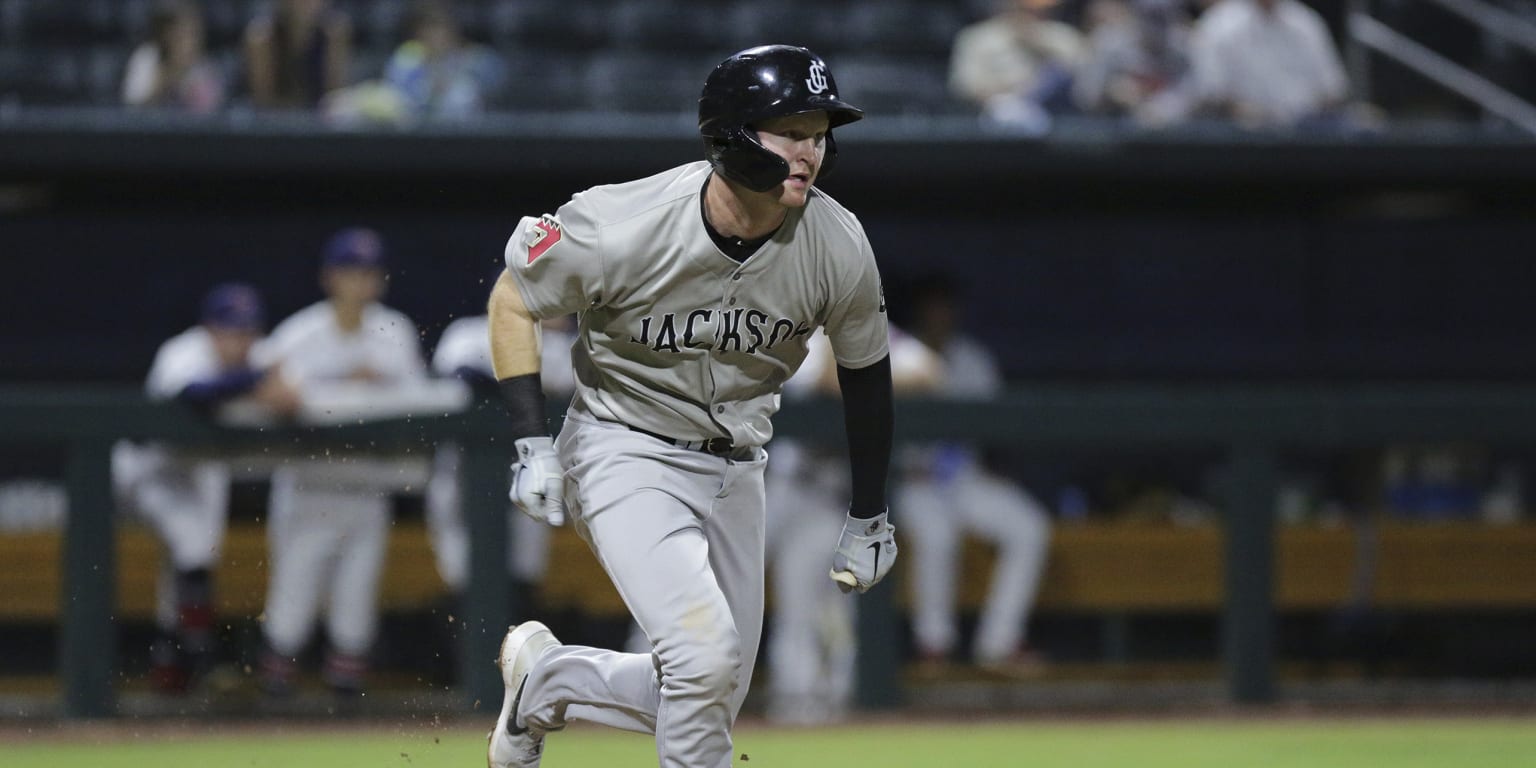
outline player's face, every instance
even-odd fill
[[[251,330],[213,326],[208,328],[221,369],[233,369],[247,366],[249,353],[258,338],[258,334]]]
[[[754,126],[762,145],[788,162],[790,174],[776,190],[781,204],[790,207],[803,207],[824,159],[829,122],[826,112],[817,112],[773,118]]]
[[[383,296],[385,288],[384,270],[370,267],[333,267],[325,270],[322,276],[322,283],[328,295],[333,301],[350,306],[363,306],[378,300]]]

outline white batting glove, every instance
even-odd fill
[[[883,579],[896,560],[898,549],[894,536],[895,527],[888,524],[888,510],[872,518],[864,519],[848,516],[835,551],[830,575],[844,594],[856,589],[861,595]]]
[[[513,478],[509,495],[516,508],[534,519],[552,526],[563,525],[566,515],[564,500],[564,477],[562,467],[550,436],[517,439],[514,444],[519,458],[513,468]]]

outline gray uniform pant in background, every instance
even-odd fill
[[[730,768],[733,750],[730,731],[746,695],[761,635],[764,601],[764,474],[766,451],[751,448],[741,461],[679,448],[620,425],[598,422],[580,413],[569,416],[556,444],[567,475],[567,505],[574,521],[654,647],[653,656],[568,645],[549,651],[529,675],[518,711],[525,725],[556,731],[573,718],[655,735],[662,768]]]

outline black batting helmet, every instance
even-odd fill
[[[824,178],[833,164],[837,151],[830,129],[863,118],[863,111],[841,99],[828,67],[820,57],[805,48],[785,45],[771,45],[752,48],[736,53],[715,67],[706,81],[699,102],[699,126],[708,160],[720,174],[757,192],[772,190],[789,175],[788,163],[760,143],[751,125],[770,118],[823,111],[830,117],[827,145],[819,174]]]

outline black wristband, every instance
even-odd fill
[[[497,385],[511,418],[511,428],[516,438],[550,435],[546,415],[546,401],[539,372],[497,380]]]

